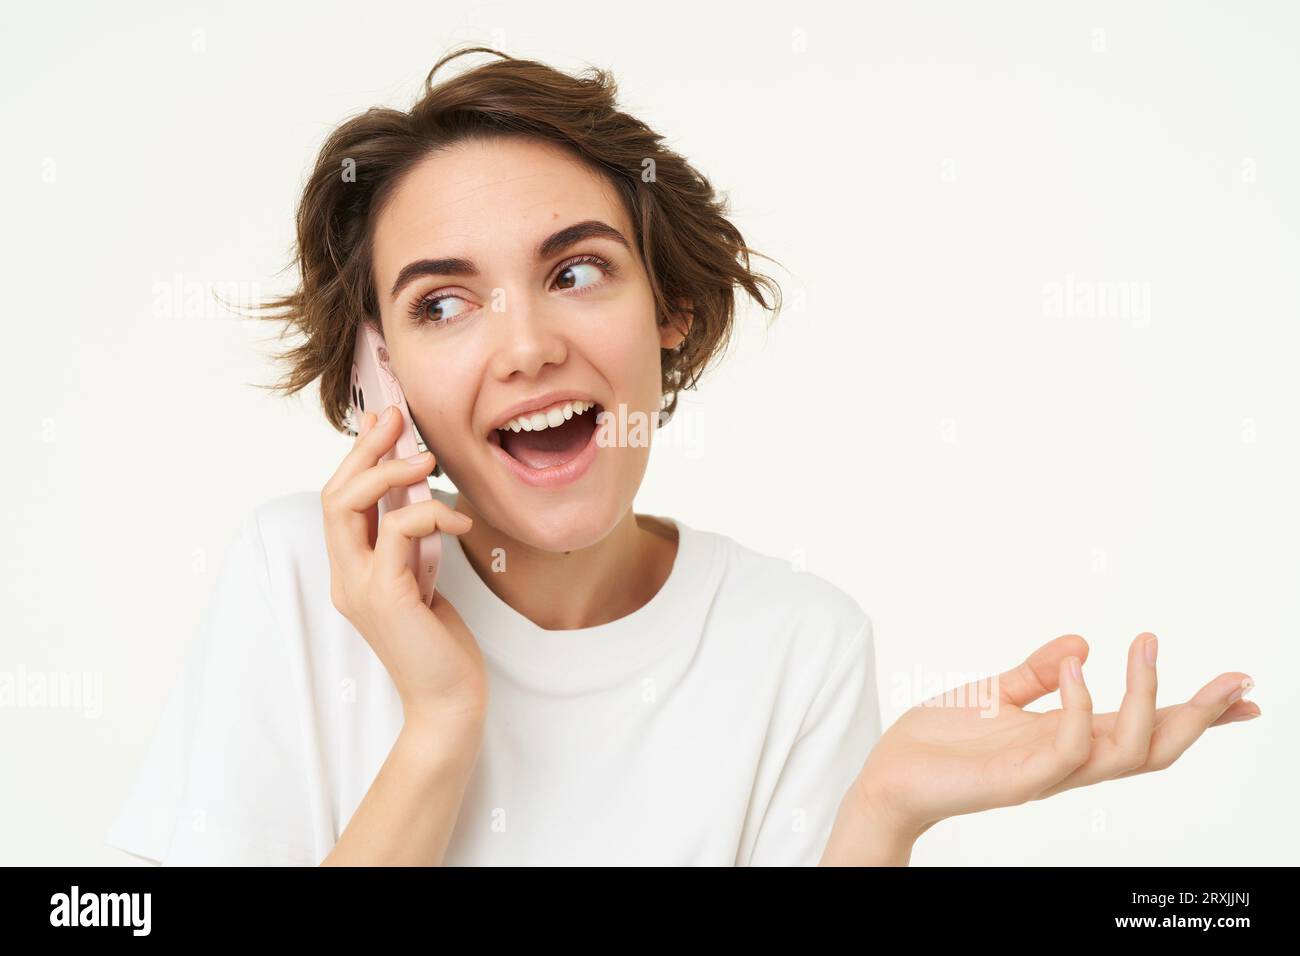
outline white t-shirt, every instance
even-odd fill
[[[816,865],[840,804],[881,733],[871,620],[852,597],[824,579],[739,545],[730,538],[665,519],[679,530],[678,552],[668,580],[647,604],[615,622],[577,630],[543,630],[498,598],[467,562],[457,537],[445,534],[437,587],[457,609],[484,651],[490,700],[481,747],[443,865]],[[387,672],[364,639],[331,604],[319,493],[306,492],[273,499],[252,511],[228,553],[201,627],[164,709],[142,766],[106,837],[106,844],[169,865],[316,865],[329,853],[383,764],[402,726],[402,704]],[[434,489],[434,494],[453,506],[456,494]]]

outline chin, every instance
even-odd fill
[[[625,474],[614,476],[615,468],[599,467],[584,481],[566,489],[540,489],[514,486],[513,480],[504,483],[499,476],[478,474],[470,486],[457,483],[489,526],[501,533],[530,547],[549,552],[575,551],[595,545],[610,534],[631,507],[639,478]],[[601,465],[625,464],[614,459],[618,449],[602,449],[601,454],[610,456]]]
[[[626,509],[620,507],[618,502],[610,499],[605,501],[578,500],[559,502],[540,511],[524,511],[514,504],[503,507],[505,522],[495,527],[526,545],[549,552],[564,552],[584,549],[601,541],[614,529]]]

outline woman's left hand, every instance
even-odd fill
[[[1239,697],[1254,684],[1244,672],[1223,673],[1206,684],[1188,702],[1156,709],[1156,637],[1145,631],[1130,645],[1127,668],[1127,690],[1118,712],[1093,714],[1091,695],[1082,679],[1082,664],[1090,648],[1080,635],[1063,635],[1040,648],[1019,666],[990,679],[976,681],[933,698],[905,712],[879,739],[845,801],[857,801],[874,822],[886,821],[902,841],[911,840],[938,821],[952,816],[1019,804],[1099,782],[1167,768],[1210,727],[1258,716],[1260,707]],[[1060,688],[1063,707],[1042,713],[1024,710],[1025,705]]]

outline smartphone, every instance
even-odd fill
[[[381,461],[411,457],[424,449],[397,378],[390,364],[389,354],[381,333],[368,321],[363,321],[357,332],[351,376],[351,431],[357,429],[366,410],[378,415],[389,405],[397,405],[403,418],[402,429],[393,447],[381,457]],[[432,602],[441,552],[441,532],[435,532],[412,543],[409,563],[418,585],[422,601],[428,607]],[[408,486],[392,489],[379,499],[377,506],[380,522],[386,512],[417,502],[433,500],[427,479],[422,478]]]

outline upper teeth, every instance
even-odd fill
[[[593,407],[595,403],[579,400],[573,400],[560,403],[547,409],[518,416],[499,426],[498,430],[510,429],[514,432],[525,431],[538,431],[561,425],[576,414],[581,414]]]

